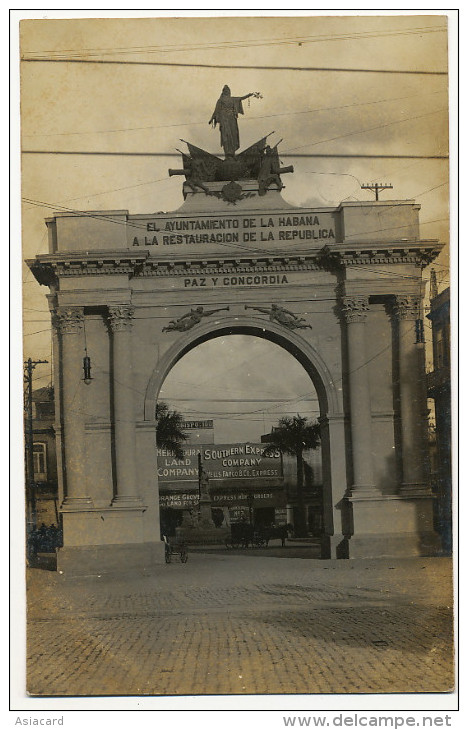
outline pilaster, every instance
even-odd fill
[[[430,492],[427,475],[428,464],[427,443],[426,403],[424,359],[424,344],[416,342],[415,322],[420,316],[420,297],[415,295],[395,295],[394,316],[398,323],[399,402],[401,425],[401,443],[402,483],[400,487],[400,495],[409,497],[428,496]]]
[[[127,305],[117,305],[108,307],[108,320],[112,338],[113,407],[113,419],[115,443],[116,493],[113,500],[113,504],[141,504],[141,499],[138,495],[136,475],[136,461],[134,399],[135,395],[132,384],[132,340],[131,336],[133,320],[134,307]]]
[[[366,324],[369,308],[369,300],[367,296],[343,296],[342,305],[342,311],[347,327],[348,355],[348,377],[350,397],[350,412],[353,470],[353,483],[350,496],[354,498],[365,498],[369,495],[375,496],[376,490],[374,482],[372,455],[372,422],[366,348]]]
[[[83,330],[84,326],[84,311],[82,307],[58,307],[53,314],[53,323],[60,337],[62,390],[63,433],[65,457],[64,461],[65,483],[65,496],[62,509],[77,509],[91,505],[92,501],[88,494],[85,472],[85,416],[83,406],[83,392],[82,367],[84,348]]]

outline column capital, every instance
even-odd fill
[[[367,319],[367,315],[369,310],[369,297],[364,295],[357,295],[353,296],[344,296],[342,299],[342,313],[347,323],[356,322],[363,322]]]
[[[393,309],[395,317],[398,321],[405,320],[415,320],[419,318],[420,308],[420,297],[417,295],[395,295],[395,300]]]
[[[79,334],[83,328],[84,324],[84,307],[72,306],[66,307],[58,307],[53,311],[52,321],[54,326],[60,334]]]
[[[130,330],[133,324],[134,307],[130,305],[114,305],[108,307],[108,320],[111,331],[116,332]]]

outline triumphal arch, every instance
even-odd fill
[[[329,208],[298,208],[285,202],[281,193],[285,174],[294,174],[291,167],[281,167],[278,146],[269,146],[267,136],[239,154],[237,116],[242,110],[242,98],[230,98],[227,90],[219,100],[211,122],[220,125],[223,158],[188,143],[179,168],[168,173],[182,176],[184,202],[176,212],[132,215],[126,210],[60,212],[48,219],[49,252],[28,262],[38,281],[47,287],[53,326],[58,469],[64,544],[58,555],[58,568],[65,573],[85,573],[148,567],[164,559],[159,527],[155,405],[163,381],[175,363],[191,349],[209,339],[239,332],[269,339],[288,350],[305,368],[318,394],[323,451],[324,525],[323,558],[426,555],[437,550],[428,473],[424,347],[421,329],[422,270],[441,251],[441,243],[419,237],[419,206],[412,200],[348,202]]]

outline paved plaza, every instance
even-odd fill
[[[276,694],[448,692],[453,687],[451,560],[444,558],[344,561],[323,561],[310,558],[311,551],[291,547],[233,552],[220,550],[191,551],[187,565],[175,559],[171,564],[158,566],[149,573],[68,579],[52,571],[28,568],[28,626],[27,691],[36,696]]]

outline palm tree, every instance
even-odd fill
[[[304,450],[319,448],[320,440],[320,425],[316,422],[309,422],[307,418],[298,415],[293,417],[282,417],[269,435],[269,444],[263,452],[266,457],[272,455],[276,451],[296,457],[297,471],[297,515],[295,527],[296,536],[303,537],[307,536],[307,526],[303,492],[304,478],[303,455]]]
[[[155,416],[156,424],[156,441],[157,447],[167,450],[178,459],[183,459],[184,455],[182,444],[186,441],[188,437],[182,429],[184,419],[183,415],[175,410],[170,410],[168,405],[164,402],[158,402],[156,405]]]

